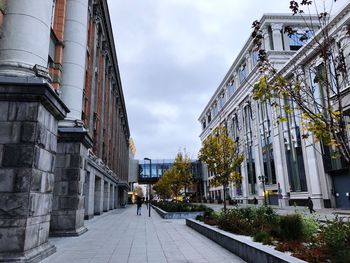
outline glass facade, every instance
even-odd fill
[[[249,194],[256,194],[256,178],[255,161],[252,137],[252,113],[250,104],[244,107],[244,116],[245,138],[245,156],[247,164],[247,169],[249,190]]]
[[[276,184],[276,176],[274,158],[273,153],[273,149],[271,129],[271,123],[268,109],[267,107],[267,103],[262,102],[258,104],[259,108],[260,136],[262,151],[262,155],[264,171],[264,174],[266,178],[266,184]]]
[[[303,192],[308,190],[307,186],[305,170],[302,149],[301,141],[300,124],[300,119],[299,112],[297,111],[295,103],[284,99],[284,105],[293,110],[291,111],[284,111],[284,114],[287,118],[288,122],[283,122],[284,138],[284,142],[287,164],[288,176],[290,187],[292,192]]]
[[[174,160],[170,159],[166,159],[162,160],[154,159],[153,161],[152,159],[151,172],[151,176],[150,173],[150,162],[147,160],[141,160],[139,163],[139,177],[140,181],[145,181],[149,180],[151,181],[155,181],[163,175],[165,171],[173,166]],[[200,162],[196,160],[193,160],[191,164],[192,174],[194,179],[202,178],[202,167]]]

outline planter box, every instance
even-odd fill
[[[212,226],[207,225],[199,221],[190,219],[186,219],[186,225],[190,227],[230,251],[244,260],[249,263],[253,263],[257,262],[262,263],[307,263],[304,261],[296,258],[276,250],[272,248],[243,238],[239,236],[225,231]]]
[[[165,219],[185,219],[190,218],[194,219],[199,215],[203,215],[204,213],[203,211],[193,212],[167,212],[153,205],[152,204],[153,209],[155,209],[160,216]]]

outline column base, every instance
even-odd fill
[[[84,218],[84,220],[89,220],[95,217],[93,216],[95,215],[85,215]]]
[[[27,251],[20,253],[0,253],[0,262],[13,263],[36,263],[51,255],[56,252],[56,247],[52,244],[49,242],[47,242],[37,247]]]
[[[79,236],[83,234],[89,230],[84,226],[83,226],[78,229],[74,230],[66,230],[50,232],[49,235],[51,237],[64,237]]]

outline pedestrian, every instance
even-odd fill
[[[254,197],[253,200],[253,204],[256,205],[258,204],[258,201],[256,197]]]
[[[142,198],[138,196],[137,199],[136,203],[137,205],[137,215],[140,215],[141,217],[141,212],[142,202]]]
[[[308,203],[307,204],[311,214],[314,212],[316,212],[313,208],[313,202],[311,198],[312,197],[308,197]]]

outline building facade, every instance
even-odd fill
[[[48,236],[64,236],[79,235],[85,232],[84,220],[118,207],[126,202],[128,187],[129,145],[130,133],[108,8],[107,0],[0,0],[0,105],[1,111],[0,128],[1,132],[0,149],[0,262],[35,262],[55,251],[55,247],[48,242]]]
[[[245,158],[240,168],[242,179],[241,184],[236,186],[232,185],[228,188],[229,197],[243,203],[252,203],[255,196],[262,203],[265,195],[269,204],[282,206],[297,205],[305,205],[308,197],[312,198],[316,208],[329,207],[337,207],[350,208],[349,198],[339,182],[350,184],[349,167],[335,167],[327,169],[328,161],[324,158],[326,154],[320,144],[313,141],[302,139],[300,118],[296,116],[285,116],[288,122],[278,122],[278,115],[275,109],[266,103],[253,99],[253,86],[257,81],[260,74],[257,67],[258,57],[253,45],[253,39],[249,38],[198,119],[202,126],[201,141],[205,140],[215,128],[221,125],[225,125],[233,139],[239,144],[240,151],[245,153]],[[303,20],[299,15],[265,14],[260,21],[264,34],[263,45],[269,57],[270,62],[286,76],[297,67],[301,68],[305,79],[313,80],[307,73],[319,55],[318,51],[315,46],[315,41],[301,41],[295,34],[302,30],[312,39],[316,39],[321,34],[319,30],[319,22],[316,16],[311,16],[312,22]],[[338,41],[348,42],[349,37],[344,30],[349,24],[349,4],[332,19],[328,26],[335,46]],[[206,198],[216,199],[223,198],[223,187],[214,187],[209,183],[213,175],[208,171]],[[287,26],[292,28],[295,33],[289,36],[284,30]],[[349,49],[344,47],[345,57],[349,57]],[[344,96],[344,107],[348,107],[347,98]],[[305,29],[307,23],[314,27]]]

